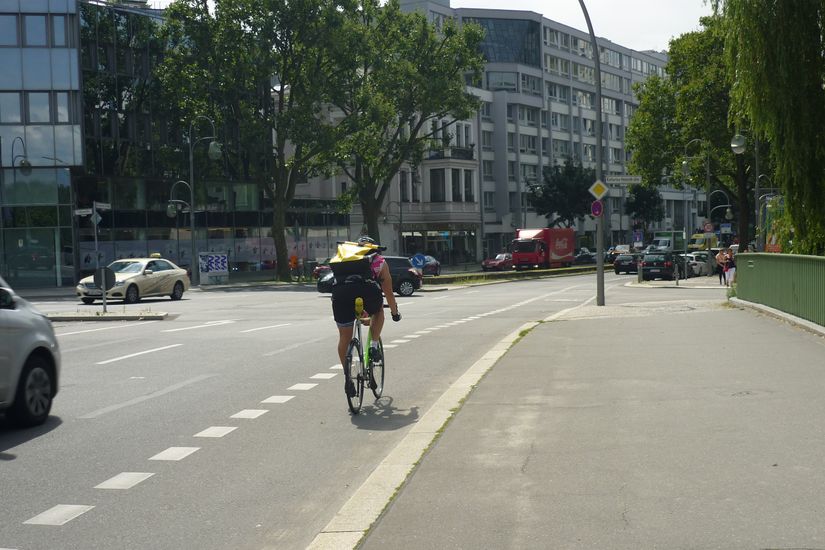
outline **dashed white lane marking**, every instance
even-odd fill
[[[162,332],[167,333],[183,331],[214,327],[234,323],[236,320],[220,320],[218,321],[211,321],[201,325],[198,325],[173,329],[169,329],[161,331]]]
[[[200,447],[171,447],[153,456],[148,460],[178,461],[183,459],[200,449]]]
[[[95,332],[109,330],[127,328],[135,328],[133,323],[128,324],[91,329],[84,330],[65,333],[57,334],[58,337]],[[159,322],[157,321],[145,321],[140,324],[140,326],[144,326],[149,324]]]
[[[226,435],[237,429],[237,427],[223,426],[212,426],[194,435],[193,437],[218,438],[224,437]]]
[[[276,403],[280,404],[281,403],[285,403],[294,398],[295,397],[291,395],[287,396],[277,395],[273,395],[260,402],[263,403]]]
[[[332,370],[343,370],[343,368],[341,364],[336,364],[332,366],[329,368]]]
[[[318,342],[325,339],[327,337],[320,337],[290,345],[280,349],[270,352],[264,353],[263,356],[268,357],[272,356],[292,350],[305,345],[313,343]]]
[[[298,383],[286,389],[289,391],[304,391],[309,390],[313,388],[319,384],[313,383]]]
[[[105,407],[79,417],[83,419],[95,418],[104,414],[139,403],[157,397],[161,396],[194,383],[216,376],[212,374],[207,375],[201,375],[185,381],[172,385],[168,387],[152,393],[132,399],[122,403]]]
[[[103,365],[118,361],[127,359],[142,355],[161,351],[177,347],[182,346],[182,344],[175,344],[143,351],[118,357],[96,363],[98,365]]]
[[[154,475],[154,473],[140,472],[123,472],[97,485],[93,488],[100,489],[125,490],[133,487],[145,480]]]
[[[255,419],[270,411],[266,409],[244,409],[233,415],[229,418],[244,419]]]
[[[263,330],[281,327],[290,325],[290,323],[283,323],[285,324],[271,325],[272,326],[259,327],[251,329],[240,331],[240,333],[248,333]]]
[[[330,379],[338,375],[336,374],[338,373],[318,373],[310,377],[310,379],[320,379],[325,380]]]
[[[428,334],[432,332],[433,332],[434,329],[428,329],[424,330],[421,330],[416,332],[416,334]]]
[[[397,347],[397,345],[395,344],[387,344],[382,346],[386,349],[391,349]]]
[[[70,505],[60,504],[24,522],[24,524],[37,525],[63,525],[95,507],[94,506],[82,505]]]
[[[399,344],[408,343],[409,341],[410,340],[398,339],[396,340],[391,341],[391,344]]]
[[[442,296],[444,297],[433,298],[434,301],[438,300],[442,300],[450,298],[449,296]]]
[[[473,290],[465,292],[465,294],[469,294],[481,292],[478,290]]]
[[[422,336],[418,334],[413,334],[411,335],[407,335],[402,338],[407,339],[412,339],[419,338]]]

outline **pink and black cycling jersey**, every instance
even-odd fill
[[[370,264],[370,268],[374,279],[378,282],[380,272],[386,260],[379,254],[375,254]]]

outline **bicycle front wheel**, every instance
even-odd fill
[[[364,373],[363,354],[358,341],[354,339],[349,345],[345,359],[347,360],[343,366],[345,379],[345,385],[349,391],[347,391],[347,400],[350,411],[354,414],[358,414],[361,408],[364,392]]]
[[[379,338],[378,346],[381,352],[382,361],[377,362],[371,362],[370,369],[370,386],[376,399],[380,398],[382,395],[384,386],[385,364],[386,359],[384,355],[384,351],[382,342]]]

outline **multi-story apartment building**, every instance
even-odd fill
[[[402,8],[408,11],[420,10],[437,26],[447,19],[476,23],[486,31],[482,47],[486,61],[480,89],[474,90],[483,103],[478,118],[464,123],[469,130],[473,158],[477,161],[478,189],[481,211],[477,222],[470,224],[480,245],[475,250],[484,255],[502,250],[512,240],[515,228],[544,226],[548,221],[530,209],[526,198],[532,184],[538,182],[546,168],[563,163],[569,157],[581,160],[585,167],[595,168],[596,144],[595,66],[594,53],[588,33],[551,20],[534,12],[450,7],[449,2],[402,0]],[[603,133],[603,174],[625,174],[629,153],[625,147],[625,132],[638,104],[632,86],[653,74],[663,75],[667,57],[664,53],[635,51],[600,38],[598,55],[601,62]],[[696,211],[703,212],[704,191],[684,194],[681,190],[662,188],[666,217],[656,228],[696,228]],[[606,199],[607,243],[630,243],[633,220],[623,213],[627,185],[614,185]],[[448,236],[455,209],[447,196],[448,209],[431,199],[416,207],[424,210],[439,210],[448,215],[439,221]],[[576,223],[581,242],[594,241],[595,223],[588,216]],[[421,178],[426,189],[430,164],[424,162]],[[413,228],[405,224],[404,233],[408,235]]]

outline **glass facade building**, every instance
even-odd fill
[[[0,0],[0,158],[0,273],[15,287],[71,286],[94,269],[98,260],[104,265],[118,258],[144,256],[156,252],[184,267],[190,267],[190,210],[194,211],[196,250],[228,253],[232,279],[270,277],[275,266],[274,240],[271,233],[273,207],[257,184],[224,178],[220,164],[207,160],[205,141],[194,146],[195,205],[168,215],[169,198],[191,201],[188,188],[180,184],[170,196],[175,180],[189,180],[187,124],[157,102],[152,71],[164,54],[159,32],[163,16],[158,10],[75,0]],[[300,257],[310,261],[328,256],[336,241],[347,237],[346,216],[335,214],[333,201],[297,200],[287,215],[287,246]],[[98,224],[90,215],[75,215],[76,210],[92,208],[94,202],[110,204],[112,210],[101,210]]]

